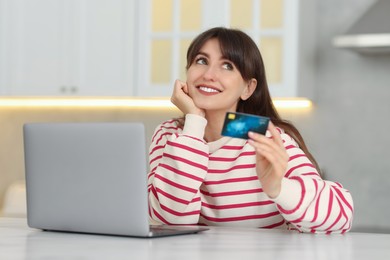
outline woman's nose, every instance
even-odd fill
[[[217,77],[218,71],[217,73],[217,68],[215,66],[209,65],[211,66],[208,66],[204,73],[203,78],[204,76],[204,79],[212,81],[215,81]]]

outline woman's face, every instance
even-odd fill
[[[245,81],[236,67],[231,61],[222,56],[218,39],[213,38],[207,41],[202,47],[187,71],[187,81],[189,96],[193,99],[195,104],[198,108],[206,110],[236,111],[237,104],[240,98],[246,100],[253,92],[257,83],[255,79]]]

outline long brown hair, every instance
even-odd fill
[[[222,55],[227,59],[234,63],[244,80],[248,81],[253,78],[257,80],[257,86],[253,94],[246,100],[239,100],[237,107],[237,112],[241,112],[269,117],[273,124],[281,128],[294,139],[320,173],[320,169],[318,164],[308,149],[301,135],[295,126],[290,122],[281,118],[273,104],[270,94],[266,78],[265,68],[261,54],[255,42],[245,33],[239,30],[220,27],[214,27],[202,33],[195,38],[190,45],[187,52],[187,63],[186,68],[188,69],[194,61],[200,50],[207,41],[211,39],[218,39]]]

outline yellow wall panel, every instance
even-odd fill
[[[173,27],[173,0],[152,0],[152,31],[155,32],[167,31],[171,31]]]
[[[260,41],[260,48],[263,58],[267,75],[267,79],[269,84],[273,84],[282,83],[283,66],[282,68],[283,62],[282,60],[283,56],[283,40],[279,37],[262,37]]]
[[[186,80],[186,68],[187,62],[186,58],[187,50],[192,40],[188,39],[189,40],[181,40],[180,45],[180,67],[179,76],[181,80]]]
[[[152,47],[151,76],[151,80],[153,84],[166,84],[171,82],[171,75],[172,53],[172,44],[171,40],[152,40]]]
[[[234,28],[244,29],[248,29],[252,27],[253,14],[252,13],[253,8],[252,4],[252,0],[231,0],[230,13],[231,20],[230,22],[230,26]]]
[[[260,8],[260,28],[265,29],[281,28],[283,25],[283,5],[284,0],[261,0]]]
[[[201,20],[202,16],[201,11],[202,11],[202,7],[201,0],[181,0],[180,5],[180,27],[181,31],[196,31],[200,30],[202,22]]]

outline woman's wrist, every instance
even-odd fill
[[[207,120],[202,116],[195,114],[186,114],[185,118],[185,122],[183,130],[183,134],[188,135],[189,135],[202,139],[204,138],[204,134],[205,128],[207,124]]]
[[[205,112],[203,110],[199,109],[192,111],[189,113],[187,114],[192,114],[197,115],[203,117],[205,117]]]

